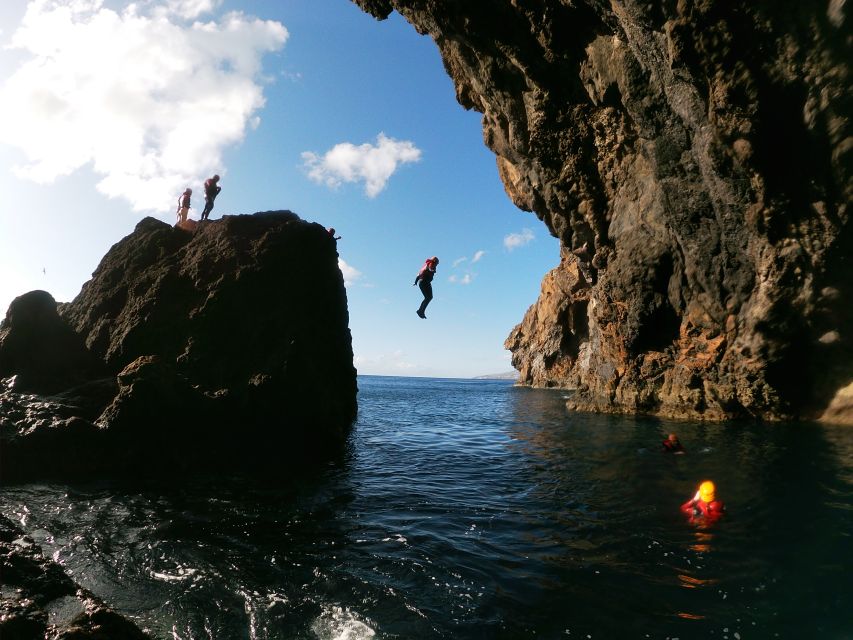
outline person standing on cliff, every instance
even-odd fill
[[[425,312],[426,307],[433,298],[432,287],[431,283],[435,274],[439,259],[434,256],[426,260],[424,264],[415,279],[414,285],[418,285],[424,297],[422,302],[416,313],[421,319],[426,319]]]
[[[220,192],[221,188],[218,184],[220,177],[219,175],[215,175],[205,181],[204,186],[205,207],[204,208],[201,215],[201,220],[207,220],[214,206],[214,200]]]
[[[190,188],[186,188],[184,192],[179,196],[177,212],[178,222],[178,226],[186,223],[189,211],[192,191]]]

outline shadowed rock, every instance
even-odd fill
[[[61,319],[49,294],[34,292],[17,300],[10,312],[13,327],[20,327],[21,309],[40,320],[15,333],[10,330],[2,343],[7,372],[22,375],[51,368],[79,371],[62,357],[89,357],[114,377],[69,388],[39,387],[52,391],[50,396],[21,394],[17,384],[0,392],[4,408],[0,415],[0,471],[5,479],[43,476],[76,477],[83,474],[149,473],[153,470],[188,471],[213,468],[278,468],[330,455],[342,446],[356,412],[356,384],[344,286],[335,248],[323,226],[305,222],[290,212],[270,212],[244,216],[227,216],[188,232],[148,217],[110,250],[76,299],[61,307]],[[60,335],[79,348],[57,350],[54,360],[28,359],[24,338],[36,345],[43,336]]]
[[[149,636],[141,631],[136,625],[110,608],[91,593],[75,584],[58,564],[45,558],[39,546],[19,528],[6,518],[0,515],[0,573],[3,579],[3,587],[0,599],[0,636],[5,640],[36,640],[42,638],[46,640],[148,640]]]
[[[14,389],[24,392],[50,393],[78,384],[105,373],[102,363],[87,350],[83,341],[58,315],[56,301],[48,292],[36,290],[17,297],[12,302],[0,327],[0,378],[15,376]]]

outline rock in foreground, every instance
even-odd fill
[[[115,612],[87,590],[74,583],[57,563],[45,558],[39,546],[19,528],[4,516],[0,516],[0,572],[3,578],[3,588],[0,594],[0,638],[6,640],[151,640],[134,623]]]

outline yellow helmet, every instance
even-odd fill
[[[704,502],[709,503],[715,501],[715,484],[711,481],[703,481],[699,487],[699,493],[700,499]]]

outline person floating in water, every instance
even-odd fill
[[[715,521],[721,517],[725,511],[725,506],[723,502],[716,499],[715,492],[715,486],[712,481],[708,480],[702,482],[693,498],[684,503],[681,507],[682,512],[690,516],[691,522],[702,522],[709,523]]]
[[[205,181],[204,186],[205,207],[204,208],[201,215],[201,220],[207,220],[214,206],[214,200],[220,192],[221,188],[218,184],[220,177],[219,175],[215,175]]]
[[[686,452],[683,446],[680,442],[677,435],[671,432],[666,440],[662,441],[662,447],[664,452],[676,454],[684,454]]]
[[[416,312],[420,318],[425,319],[425,310],[427,306],[433,298],[432,287],[431,283],[435,274],[439,259],[434,256],[427,259],[416,277],[414,284],[419,286],[424,298],[420,306]]]
[[[192,190],[190,188],[186,188],[184,192],[179,196],[177,209],[178,227],[186,223],[190,207]]]
[[[329,237],[334,240],[340,240],[341,236],[339,235],[335,236],[336,232],[335,228],[330,227],[327,230]]]

